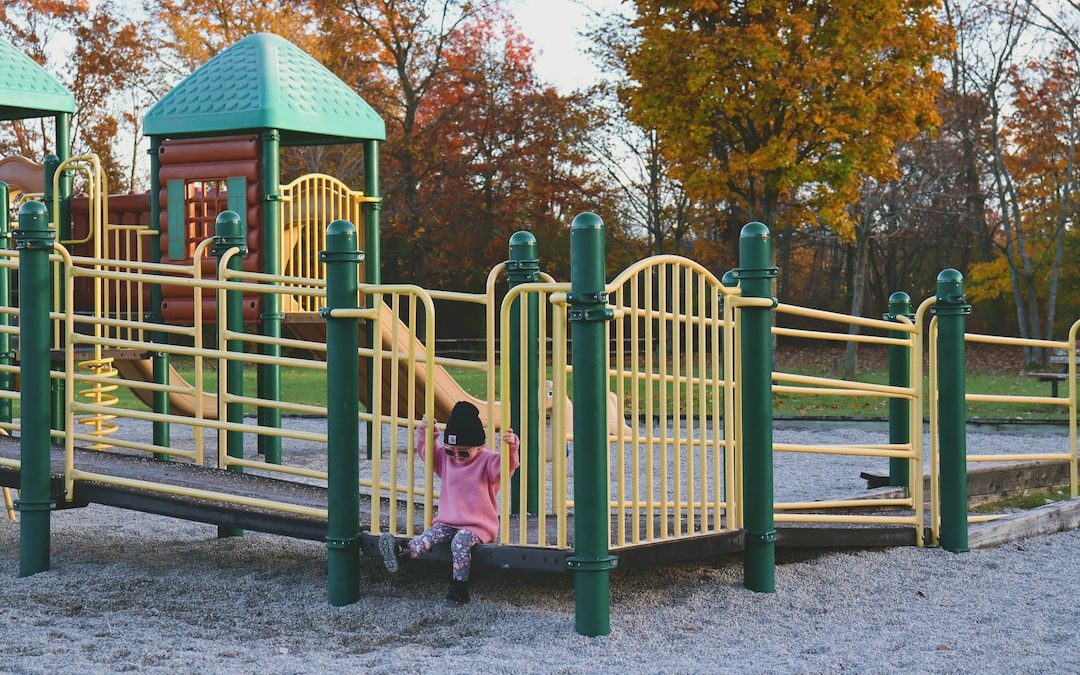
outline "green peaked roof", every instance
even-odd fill
[[[385,127],[382,119],[361,97],[320,63],[285,39],[271,33],[259,33],[248,36],[221,52],[198,69],[163,97],[144,117],[144,133],[149,136],[183,137],[224,135],[228,133],[264,129],[276,129],[282,131],[282,141],[288,144],[320,144],[385,139]]]
[[[52,116],[58,113],[72,113],[76,110],[74,97],[66,88],[42,67],[4,38],[0,38],[0,120],[9,120]]]

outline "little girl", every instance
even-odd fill
[[[476,407],[464,400],[455,404],[443,433],[436,437],[433,458],[434,473],[441,478],[440,503],[432,526],[402,547],[390,532],[382,534],[379,541],[380,551],[389,572],[397,572],[399,554],[414,559],[428,552],[436,544],[451,541],[452,577],[446,601],[459,606],[469,601],[468,582],[470,572],[472,547],[477,543],[494,541],[498,528],[498,512],[496,495],[500,487],[501,453],[485,449],[486,435]],[[511,428],[501,435],[510,449],[508,472],[512,474],[519,466],[519,439]],[[426,417],[415,430],[415,444],[418,457],[425,460]]]

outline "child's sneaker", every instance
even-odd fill
[[[399,568],[399,563],[398,558],[399,548],[396,540],[393,534],[388,532],[380,534],[378,545],[385,565],[388,571],[395,574]]]
[[[458,606],[468,603],[470,599],[469,594],[467,581],[451,580],[450,587],[444,601],[449,605]]]

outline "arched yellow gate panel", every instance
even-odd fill
[[[356,227],[359,241],[364,242],[362,206],[365,202],[378,202],[378,198],[364,196],[362,192],[352,190],[337,178],[323,174],[307,174],[280,188],[281,196],[280,206],[282,227],[281,252],[282,257],[280,267],[282,275],[312,279],[324,279],[324,270],[318,254],[325,249],[325,229],[330,222],[340,219],[348,220]],[[283,312],[315,312],[321,309],[324,299],[310,296],[283,297]],[[359,278],[363,279],[363,264]]]

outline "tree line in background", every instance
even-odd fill
[[[785,301],[871,316],[881,314],[892,291],[906,290],[917,300],[932,293],[935,274],[947,265],[963,270],[977,310],[970,323],[1033,338],[1060,338],[1080,313],[1080,251],[1074,195],[1080,85],[1080,0],[760,0],[754,3],[634,0],[613,14],[596,16],[589,36],[607,81],[566,95],[537,77],[532,47],[501,0],[145,0],[141,14],[114,0],[10,0],[0,7],[0,33],[55,73],[75,94],[74,143],[103,157],[113,189],[146,189],[137,169],[142,114],[168,89],[217,52],[254,31],[278,32],[318,59],[372,105],[388,124],[382,164],[384,280],[420,281],[431,287],[476,289],[492,265],[504,259],[509,234],[527,228],[539,239],[543,268],[560,278],[568,277],[568,222],[580,209],[600,212],[608,226],[611,270],[648,254],[675,253],[694,257],[718,273],[736,264],[738,230],[747,220],[763,220],[775,231],[779,294]],[[293,149],[284,160],[285,179],[318,170],[362,186],[362,158],[358,146]],[[41,122],[3,126],[0,153],[41,157],[49,131]]]

